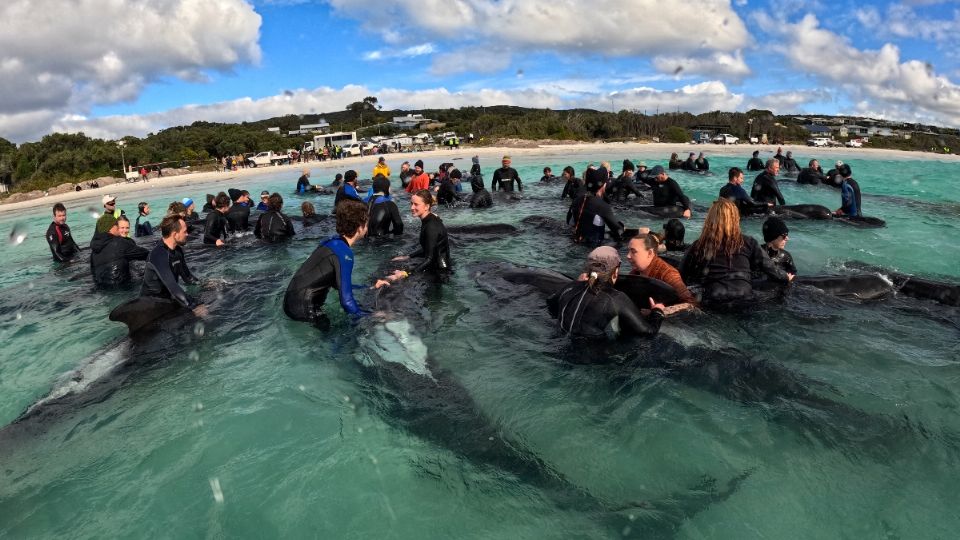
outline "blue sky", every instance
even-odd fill
[[[0,12],[0,114],[0,136],[16,141],[33,140],[52,131],[82,131],[95,136],[137,135],[196,120],[229,121],[255,120],[276,115],[333,111],[367,95],[377,95],[386,109],[508,104],[536,107],[691,111],[769,109],[779,113],[850,114],[960,126],[960,36],[960,12],[956,3],[918,0],[904,2],[697,0],[670,3],[653,0],[400,0],[388,3],[364,0],[58,0],[67,16],[52,14],[32,25],[16,24],[25,16],[39,17],[29,0],[5,0]]]

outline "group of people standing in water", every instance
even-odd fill
[[[763,225],[764,244],[740,232],[740,216],[771,212],[786,203],[776,181],[781,160],[768,159],[748,195],[743,186],[744,172],[733,166],[716,202],[707,210],[702,235],[690,245],[684,243],[684,224],[677,218],[690,218],[694,208],[678,183],[663,168],[625,160],[620,176],[613,176],[609,163],[588,167],[581,179],[570,166],[563,168],[563,197],[572,199],[565,220],[574,241],[594,248],[580,277],[550,297],[548,304],[563,331],[575,335],[610,335],[612,321],[616,321],[615,334],[655,334],[666,314],[696,305],[726,309],[748,305],[754,300],[753,285],[760,279],[782,284],[790,283],[797,271],[785,248],[789,232],[784,221],[772,214]],[[91,243],[91,272],[97,285],[110,286],[130,282],[130,261],[146,260],[140,297],[169,300],[191,310],[198,307],[181,286],[197,281],[187,265],[183,247],[190,233],[196,232],[204,244],[218,248],[232,242],[235,235],[250,232],[269,244],[294,237],[293,219],[283,213],[283,197],[278,193],[261,192],[260,204],[254,204],[247,190],[232,189],[207,197],[204,219],[196,212],[194,202],[188,198],[172,203],[156,230],[146,219],[151,210],[146,202],[139,203],[134,236],[149,236],[158,230],[162,239],[149,251],[128,238],[131,224],[112,196],[103,197],[104,210]],[[323,326],[329,323],[323,307],[331,288],[337,289],[342,310],[355,318],[368,313],[354,298],[354,245],[364,237],[400,236],[405,232],[403,221],[391,190],[391,170],[382,156],[372,171],[372,184],[365,194],[360,187],[356,170],[347,170],[328,187],[312,186],[307,168],[294,188],[298,194],[335,192],[332,217],[336,234],[321,242],[293,276],[284,295],[284,312],[291,318]],[[410,167],[407,161],[400,166],[399,187],[410,196],[410,211],[421,223],[417,249],[392,259],[396,269],[372,283],[374,288],[389,286],[415,275],[436,283],[448,283],[453,269],[449,237],[442,220],[434,211],[437,204],[456,204],[465,177],[452,164],[444,163],[434,175],[425,174],[422,160]],[[608,238],[619,245],[627,240],[627,258],[633,267],[630,275],[656,280],[673,291],[671,306],[652,299],[639,304],[617,289],[621,260],[617,249],[603,245]],[[492,205],[491,192],[521,193],[524,185],[509,156],[504,156],[487,192],[477,156],[473,161],[468,179],[474,192],[469,206],[480,209]],[[859,188],[851,178],[850,166],[839,162],[836,170],[825,176],[814,159],[800,176],[825,183],[839,183],[843,203],[837,214],[859,216]],[[614,206],[632,198],[651,203],[641,208],[651,216],[669,217],[661,233],[626,228],[614,213]],[[66,207],[57,203],[47,237],[54,260],[67,262],[80,251],[66,223]],[[301,207],[304,227],[330,219],[316,214],[313,204],[305,201]],[[695,284],[700,289],[699,299],[687,286]],[[543,182],[555,180],[546,169]],[[752,159],[747,168],[756,168]]]

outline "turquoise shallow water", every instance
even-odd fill
[[[642,521],[661,522],[661,536],[687,538],[952,538],[960,527],[955,486],[960,478],[960,334],[957,310],[903,297],[866,304],[805,292],[751,314],[667,321],[662,332],[670,339],[711,349],[730,347],[777,367],[837,406],[824,412],[782,396],[759,403],[730,399],[718,384],[697,384],[654,367],[587,367],[566,362],[569,341],[557,336],[544,309],[526,295],[490,294],[472,278],[477,261],[503,260],[573,272],[586,250],[533,230],[498,240],[455,245],[455,280],[428,299],[419,332],[433,359],[461,382],[483,412],[508,437],[521,441],[574,484],[608,501],[676,501],[678,518],[631,512]],[[559,505],[546,493],[495,468],[476,464],[391,422],[355,366],[365,355],[356,338],[369,331],[338,316],[326,335],[282,315],[282,294],[291,275],[316,245],[316,238],[265,248],[245,238],[240,246],[214,254],[193,245],[187,247],[193,270],[222,291],[206,323],[142,353],[151,365],[128,374],[102,398],[36,423],[31,431],[0,443],[0,537],[242,537],[531,538],[618,537],[623,531],[595,515]],[[84,267],[55,268],[43,239],[49,209],[0,213],[0,232],[27,234],[24,244],[4,245],[0,268],[0,424],[8,424],[78,366],[123,348],[123,326],[105,320],[109,309],[134,295],[133,291],[94,292]],[[886,229],[857,229],[829,223],[792,222],[789,247],[803,275],[840,272],[845,261],[858,260],[932,277],[960,280],[960,165],[933,161],[848,159],[863,190],[865,213],[886,219]],[[564,216],[558,185],[537,185],[542,169],[610,160],[617,171],[623,157],[653,161],[654,156],[610,153],[517,157],[515,164],[528,185],[526,200],[483,212],[439,209],[447,224],[506,223],[518,225],[526,215]],[[725,170],[747,158],[711,158],[716,176],[673,175],[698,204],[708,205],[725,181]],[[357,246],[357,281],[365,281],[382,262],[414,241],[418,228],[402,206],[409,229],[402,243]],[[748,471],[731,496],[712,504],[684,507],[684,497],[709,477],[721,485]],[[788,202],[839,206],[838,191],[780,182]],[[172,199],[227,188],[200,184],[188,190],[155,187],[147,198],[158,212]],[[70,224],[82,246],[92,233],[91,200],[70,205]],[[236,187],[290,192],[297,178],[268,173]],[[597,350],[626,357],[651,344]],[[700,231],[701,215],[688,222],[688,238]],[[747,220],[744,229],[758,237],[760,221]],[[660,225],[623,214],[628,225]],[[319,211],[328,211],[333,197],[316,198]],[[119,206],[135,213],[135,201],[121,199]],[[488,181],[496,162],[483,162]],[[289,195],[288,210],[302,199]],[[825,165],[837,156],[818,155]]]

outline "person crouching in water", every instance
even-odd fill
[[[621,261],[616,249],[609,246],[602,246],[595,249],[589,254],[584,270],[587,276],[587,281],[573,281],[547,299],[548,308],[552,317],[557,318],[560,329],[566,334],[579,337],[614,339],[618,337],[655,335],[659,331],[664,315],[664,306],[650,299],[650,316],[644,317],[639,308],[626,294],[613,288],[618,278]]]
[[[295,236],[295,232],[292,224],[292,220],[286,215],[282,213],[283,201],[282,196],[278,193],[272,193],[268,199],[269,210],[259,216],[254,232],[255,236],[271,243],[279,242]]]
[[[755,239],[741,233],[739,212],[735,204],[725,198],[713,203],[706,216],[701,235],[688,249],[679,267],[681,277],[686,284],[698,283],[703,286],[701,305],[722,309],[740,309],[753,306],[756,302],[751,281],[754,272],[763,272],[773,281],[784,283],[791,282],[794,276],[785,272],[773,263]]]
[[[470,180],[473,193],[469,201],[469,206],[472,208],[490,208],[493,204],[492,197],[489,191],[486,190],[483,181],[482,175],[478,174],[472,174]]]
[[[355,258],[351,247],[366,235],[367,229],[368,213],[366,205],[357,201],[345,200],[336,208],[336,235],[322,242],[299,268],[289,283],[284,296],[284,312],[290,318],[298,321],[309,322],[323,329],[329,328],[329,319],[324,310],[324,304],[331,287],[338,290],[341,308],[350,316],[356,318],[369,313],[358,305],[352,291],[363,287],[352,284],[352,272]]]
[[[675,268],[657,255],[662,241],[656,233],[648,233],[629,240],[627,257],[633,268],[631,273],[645,276],[665,282],[675,290],[681,303],[676,306],[671,306],[671,312],[690,307],[697,302],[695,298],[686,287],[679,273]]]

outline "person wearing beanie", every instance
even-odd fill
[[[696,170],[702,172],[709,171],[710,165],[709,167],[709,162],[705,156],[704,152],[700,152],[695,162]]]
[[[252,204],[248,190],[230,190],[233,203],[229,211],[226,216],[228,223],[230,232],[235,233],[242,233],[250,230],[250,225],[249,220]]]
[[[668,163],[669,170],[681,170],[684,162],[678,156],[677,152],[672,153]]]
[[[797,270],[791,254],[784,249],[787,243],[789,231],[785,222],[781,219],[777,217],[770,217],[763,224],[762,231],[765,244],[764,247],[767,254],[773,263],[785,272],[789,274],[796,274]]]
[[[744,179],[744,172],[735,166],[728,171],[728,183],[723,186],[719,192],[719,197],[727,199],[735,203],[740,211],[741,216],[766,213],[773,205],[769,203],[757,203],[750,197],[742,186]]]
[[[493,204],[492,197],[489,191],[486,190],[484,184],[482,174],[471,174],[470,179],[471,188],[473,192],[469,201],[469,206],[472,208],[490,208]],[[479,169],[478,161],[476,164],[477,169]]]
[[[195,203],[191,198],[187,197],[181,201],[185,208],[184,220],[188,225],[202,221],[199,215],[195,209]],[[229,196],[228,198],[228,205],[229,203]]]
[[[363,202],[357,190],[357,172],[354,170],[347,170],[344,174],[343,183],[336,193],[334,202],[333,213],[335,213],[338,205],[344,200],[354,200],[359,202]]]
[[[136,237],[153,236],[153,228],[149,221],[144,219],[142,223],[141,220],[150,214],[150,208],[148,202],[140,202],[138,205],[138,216],[135,221],[134,236]]]
[[[494,172],[490,191],[495,192],[498,190],[511,192],[514,191],[514,182],[516,182],[518,191],[523,192],[522,181],[517,171],[511,166],[512,162],[511,157],[504,155],[502,161],[502,167],[498,169]]]
[[[422,160],[417,160],[414,165],[414,173],[409,182],[405,188],[405,192],[412,194],[425,189],[429,189],[430,185],[430,178],[424,171],[424,165]]]
[[[751,158],[748,162],[746,166],[746,170],[751,172],[756,171],[762,171],[765,167],[764,163],[759,157],[759,151],[754,151]]]
[[[683,192],[678,183],[667,175],[667,173],[662,166],[658,165],[651,169],[649,177],[641,177],[641,181],[652,188],[653,202],[655,207],[666,208],[679,206],[683,208],[682,217],[686,218],[690,218],[692,213],[690,201]]]
[[[369,212],[367,230],[367,235],[371,237],[378,237],[390,234],[397,236],[403,234],[404,226],[399,209],[390,196],[390,180],[382,175],[374,177],[371,193],[366,200]]]
[[[588,168],[585,177],[585,190],[573,201],[567,214],[566,223],[574,227],[574,241],[593,246],[600,246],[605,240],[605,230],[609,229],[611,239],[617,242],[622,240],[623,225],[615,216],[611,207],[604,199],[609,174],[606,168],[602,167],[598,169]]]
[[[626,294],[614,288],[620,272],[621,260],[617,250],[609,246],[602,246],[591,251],[583,269],[586,279],[573,281],[549,297],[547,303],[550,314],[557,319],[559,328],[567,335],[579,337],[612,339],[631,336],[652,336],[658,333],[664,317],[664,305],[649,299],[650,316],[644,317],[639,308]]]
[[[861,194],[859,185],[852,177],[851,167],[847,164],[842,164],[838,166],[838,175],[840,179],[841,199],[841,207],[833,213],[837,216],[843,216],[856,218],[862,217]]]

